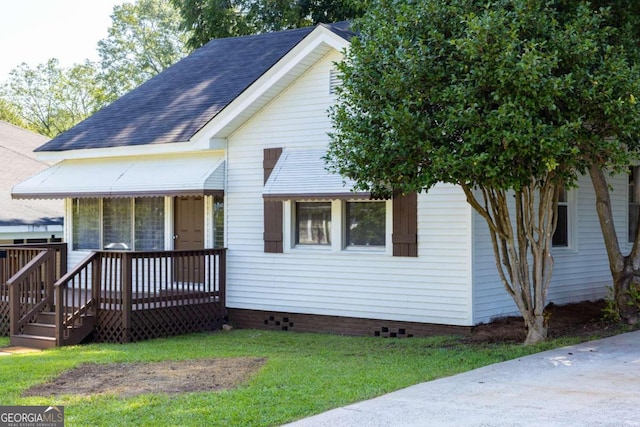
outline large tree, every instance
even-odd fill
[[[3,89],[3,95],[6,101],[12,106],[12,110],[29,129],[47,136],[52,137],[68,129],[95,112],[104,105],[104,96],[96,76],[97,72],[94,64],[88,61],[82,64],[77,64],[69,68],[61,67],[57,59],[52,59],[33,68],[24,63],[13,69],[8,80]]]
[[[605,25],[601,13],[594,13],[585,3],[558,8],[560,2],[543,0],[500,0],[481,2],[470,0],[424,0],[415,2],[382,0],[372,3],[367,13],[356,25],[359,36],[354,39],[344,61],[339,66],[344,79],[332,116],[335,126],[327,158],[331,169],[357,181],[360,190],[369,190],[378,195],[427,190],[440,181],[460,185],[471,205],[487,222],[500,279],[522,315],[528,330],[526,344],[545,339],[547,328],[544,311],[553,265],[551,246],[557,219],[557,204],[561,189],[575,185],[577,174],[591,166],[589,156],[580,154],[587,142],[605,147],[613,139],[629,141],[628,128],[597,131],[592,127],[616,116],[616,124],[639,110],[631,104],[624,78],[609,74],[625,61],[618,49],[610,49],[611,28]],[[602,108],[596,109],[593,97],[597,96]]]
[[[640,226],[630,239],[633,243],[629,253],[623,253],[616,231],[609,184],[606,175],[628,172],[629,165],[634,161],[637,165],[640,136],[640,119],[636,98],[640,92],[640,35],[640,2],[633,0],[593,0],[590,7],[597,13],[604,13],[602,24],[611,27],[607,41],[608,49],[603,56],[609,68],[599,75],[583,72],[583,78],[590,80],[592,84],[583,84],[587,96],[581,96],[577,111],[590,119],[583,128],[582,138],[579,144],[581,155],[589,159],[589,172],[596,194],[596,206],[607,252],[613,283],[613,297],[614,307],[622,320],[632,324],[638,321],[638,301],[633,297],[640,288]],[[576,0],[567,0],[564,7],[571,7]],[[625,243],[628,236],[624,233]]]
[[[170,66],[186,55],[188,51],[185,45],[189,35],[181,29],[182,21],[179,12],[174,8],[169,0],[139,0],[134,3],[126,3],[114,6],[111,25],[108,30],[108,36],[98,42],[98,50],[100,57],[100,77],[110,100],[114,100]]]
[[[192,48],[200,47],[215,38],[238,36],[302,27],[324,22],[328,23],[352,19],[362,15],[364,8],[363,2],[356,0],[171,0],[175,6],[179,9],[184,20],[183,28],[191,32],[188,44]]]

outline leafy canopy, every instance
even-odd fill
[[[191,32],[188,44],[191,48],[197,48],[205,44],[212,39],[217,38],[238,36],[303,27],[317,24],[335,22],[352,19],[361,15],[364,9],[363,4],[357,0],[171,0],[175,6],[179,9],[184,20],[183,28]]]
[[[480,2],[472,0],[432,0],[410,1],[380,0],[372,4],[364,17],[355,23],[360,35],[354,39],[344,61],[338,67],[344,77],[337,104],[331,113],[335,126],[327,158],[330,168],[357,181],[360,189],[386,195],[392,188],[407,191],[427,189],[439,181],[498,189],[519,189],[544,176],[571,185],[579,172],[583,172],[597,152],[617,157],[617,162],[629,161],[619,149],[621,141],[634,148],[640,125],[636,98],[640,95],[636,68],[629,63],[624,46],[610,44],[616,37],[616,29],[607,24],[607,10],[594,10],[586,3],[537,0],[500,0]]]

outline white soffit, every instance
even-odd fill
[[[13,198],[31,199],[36,198],[95,197],[123,197],[222,194],[224,189],[224,158],[220,155],[211,155],[206,152],[196,155],[149,156],[143,157],[121,157],[94,159],[68,159],[61,162],[15,186],[12,191]]]
[[[370,192],[353,192],[354,182],[339,175],[328,171],[323,156],[327,153],[323,150],[284,150],[271,173],[263,190],[263,199],[284,200],[297,199],[301,200],[312,199],[360,198],[370,198]]]

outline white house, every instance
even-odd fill
[[[70,269],[90,251],[108,249],[142,250],[227,247],[227,309],[230,322],[239,327],[271,328],[295,331],[330,331],[348,334],[403,336],[456,331],[517,311],[498,278],[486,224],[466,202],[461,189],[451,185],[438,185],[427,193],[380,201],[352,192],[349,184],[325,171],[323,159],[332,126],[327,111],[335,102],[336,66],[353,35],[345,22],[253,36],[214,40],[96,114],[36,150],[42,158],[59,163],[13,188],[15,198],[60,198],[65,202],[65,239],[69,244]],[[554,254],[556,265],[548,300],[557,303],[603,298],[611,278],[588,179],[564,198]],[[628,236],[628,177],[622,176],[612,180],[615,213],[621,236]]]

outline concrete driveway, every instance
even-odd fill
[[[355,427],[380,426],[640,426],[640,330],[613,337],[549,351],[489,366],[454,376],[412,386],[377,398],[337,409],[289,424],[296,427],[343,426]]]

